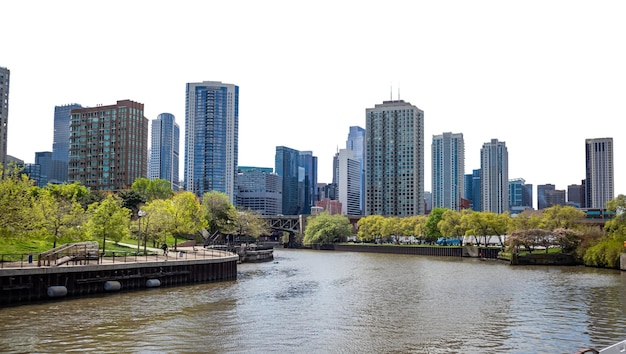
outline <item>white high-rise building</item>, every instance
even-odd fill
[[[175,121],[174,115],[167,113],[161,113],[156,119],[152,121],[150,158],[148,176],[149,179],[163,179],[169,181],[173,191],[179,190],[179,154],[180,146],[179,142],[180,138],[179,126]]]
[[[504,142],[499,141],[493,138],[490,142],[484,143],[481,149],[481,197],[482,211],[490,211],[496,213],[502,213],[509,210],[508,165],[508,151]]]
[[[413,105],[402,100],[384,101],[384,102],[366,110],[366,211],[364,215],[403,216],[423,215],[425,210],[424,201],[424,112]]]
[[[357,126],[350,126],[349,130],[349,134],[346,143],[346,149],[352,150],[354,157],[360,164],[360,183],[361,187],[360,196],[360,211],[358,215],[362,215],[364,213],[365,199],[365,129],[361,127]]]
[[[585,204],[587,208],[605,208],[607,202],[614,198],[614,159],[613,138],[597,138],[595,139],[586,139],[586,171],[585,194]]]
[[[201,198],[204,193],[214,190],[227,194],[230,203],[235,204],[235,181],[237,176],[238,154],[238,99],[239,87],[235,85],[211,81],[206,81],[197,83],[187,83],[186,92],[185,147],[185,162],[184,173],[185,189],[192,192]]]
[[[354,157],[353,151],[348,149],[340,149],[337,155],[338,181],[337,182],[338,200],[341,202],[343,215],[359,215],[360,211],[360,193],[361,189],[360,178],[360,162],[356,159]]]
[[[438,135],[434,135],[432,145],[432,202],[434,208],[441,207],[450,209],[460,211],[461,207],[461,199],[464,193],[464,145],[463,134],[454,134],[449,132]]]

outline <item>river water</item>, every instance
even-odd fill
[[[571,353],[586,347],[602,348],[626,338],[626,272],[578,267],[511,266],[500,262],[474,259],[324,251],[275,249],[275,262],[239,265],[237,281],[137,291],[17,306],[0,309],[0,353],[50,353],[73,352],[128,353]]]

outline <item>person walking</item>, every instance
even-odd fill
[[[167,255],[168,253],[168,247],[166,243],[163,243],[162,247],[161,247],[163,250],[163,255]]]

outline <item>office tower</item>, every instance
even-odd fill
[[[432,193],[429,191],[425,191],[424,194],[424,200],[423,202],[425,210],[425,214],[430,214],[433,208],[432,201]]]
[[[68,176],[69,182],[79,181],[85,186],[95,190],[118,190],[129,189],[137,178],[147,178],[148,119],[144,115],[144,104],[128,100],[119,100],[115,105],[80,108],[71,110],[69,163]]]
[[[364,128],[357,126],[350,126],[345,148],[353,151],[353,158],[360,163],[359,183],[361,185],[359,206],[360,210],[358,215],[363,215],[364,212],[365,200],[365,137],[366,133]]]
[[[230,203],[235,204],[234,195],[238,161],[238,105],[239,87],[235,85],[210,81],[196,83],[187,83],[186,90],[185,151],[185,162],[184,173],[185,189],[194,193],[200,197],[205,193],[214,190],[227,194]]]
[[[546,208],[548,208],[557,205],[565,205],[565,190],[546,190],[545,192]]]
[[[524,178],[517,178],[509,181],[509,209],[512,213],[516,212],[520,212],[529,209],[533,209],[532,202],[532,184],[526,184]]]
[[[317,157],[312,155],[312,151],[299,151],[298,155],[300,172],[299,175],[299,203],[301,206],[301,214],[310,215],[310,207],[315,206],[315,202],[317,199]]]
[[[174,115],[167,113],[161,113],[156,119],[152,120],[150,157],[148,179],[161,179],[169,181],[173,191],[179,190],[179,149],[180,147],[179,142],[180,136],[179,127],[175,120]]]
[[[596,139],[586,139],[586,184],[585,186],[586,208],[605,208],[607,202],[614,198],[614,179],[613,138],[598,138]]]
[[[581,208],[582,207],[582,203],[581,202],[584,197],[584,190],[582,186],[583,185],[577,185],[573,184],[568,186],[567,193],[567,204],[573,206],[577,208]]]
[[[480,180],[480,169],[474,169],[471,174],[465,174],[465,183],[464,187],[465,191],[465,198],[469,200],[470,204],[470,208],[475,211],[481,211],[480,194],[480,187],[481,189]]]
[[[54,128],[52,154],[52,171],[48,177],[50,182],[57,183],[68,182],[68,171],[70,140],[70,133],[71,111],[74,109],[84,108],[79,104],[73,103],[67,105],[55,106],[54,115]]]
[[[555,189],[555,185],[551,184],[547,184],[543,185],[537,185],[537,197],[538,201],[537,206],[538,210],[544,209],[548,207],[548,203],[546,199],[546,192],[549,191],[554,191]]]
[[[360,193],[361,189],[360,180],[361,164],[358,160],[354,158],[353,151],[348,149],[340,149],[336,156],[338,163],[338,183],[337,185],[338,199],[341,203],[342,207],[341,213],[344,215],[360,215]]]
[[[10,70],[4,67],[0,67],[0,141],[0,168],[5,169],[8,163],[7,158],[7,148],[8,126],[8,114],[9,96]]]
[[[262,215],[277,215],[282,213],[282,179],[276,174],[272,172],[272,168],[239,167],[237,179],[237,188],[236,197],[238,210],[253,210],[258,212]]]
[[[40,172],[39,171],[38,187],[44,187],[50,180],[50,176],[52,172],[53,163],[52,158],[52,152],[47,151],[45,152],[35,152],[35,164],[39,166]]]
[[[384,102],[366,110],[366,215],[402,216],[423,215],[425,211],[424,202],[424,112],[415,106],[401,100]]]
[[[464,190],[464,142],[462,134],[453,134],[448,132],[440,135],[434,135],[432,143],[432,195],[434,208],[441,207],[459,211],[461,210],[460,205]]]
[[[297,215],[301,214],[301,208],[298,202],[299,190],[298,186],[299,168],[299,151],[283,146],[276,146],[275,165],[275,172],[281,177],[282,183],[282,215]]]
[[[488,211],[496,213],[502,213],[509,210],[508,183],[508,153],[505,143],[493,138],[490,142],[484,143],[480,153],[481,157],[481,195],[482,211]]]
[[[30,180],[34,181],[34,185],[40,187],[42,187],[42,183],[44,185],[41,180],[41,166],[38,164],[30,164],[30,163],[24,165],[21,173],[25,174]]]

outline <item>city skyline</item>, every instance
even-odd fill
[[[4,35],[0,66],[11,69],[11,88],[9,97],[8,154],[32,164],[36,152],[52,149],[53,107],[76,102],[89,107],[129,98],[145,104],[145,117],[152,120],[165,111],[184,118],[184,87],[187,82],[214,80],[236,83],[241,89],[239,161],[241,165],[273,166],[274,148],[281,145],[312,153],[319,158],[319,182],[331,182],[333,156],[344,143],[348,126],[365,126],[365,109],[388,99],[405,99],[425,111],[425,166],[431,166],[430,137],[451,131],[463,133],[465,144],[465,174],[480,167],[480,146],[494,138],[506,143],[509,153],[509,178],[523,178],[532,185],[554,184],[559,191],[585,179],[585,139],[613,137],[615,156],[615,195],[626,193],[626,183],[619,181],[626,173],[626,163],[619,159],[626,133],[616,129],[621,121],[621,101],[626,92],[621,82],[626,81],[625,52],[618,44],[626,26],[621,19],[626,5],[611,1],[593,7],[562,1],[517,5],[488,1],[476,3],[417,4],[391,3],[383,5],[362,4],[357,8],[341,4],[328,13],[324,6],[312,8],[296,4],[291,5],[246,3],[246,15],[234,4],[198,4],[193,12],[180,5],[148,4],[126,4],[128,12],[117,13],[114,6],[34,3],[41,11],[34,13],[22,2],[3,3],[2,9],[11,14],[0,25]],[[118,43],[117,52],[137,55],[67,56],[67,46],[55,43],[108,43],[115,37],[138,39]],[[196,45],[206,21],[201,13],[220,13],[210,19],[217,26],[233,28],[227,37],[213,37],[214,46]],[[93,26],[93,22],[115,17],[133,24],[123,29]],[[184,20],[189,26],[184,32],[153,19]],[[55,83],[45,95],[33,95],[35,82]],[[425,189],[431,186],[431,168],[425,168]],[[35,25],[47,28],[45,32],[34,33],[28,29]],[[404,56],[385,48],[406,49]],[[277,15],[279,7],[289,16]],[[132,16],[148,12],[151,16]],[[324,29],[316,25],[321,19]]]

